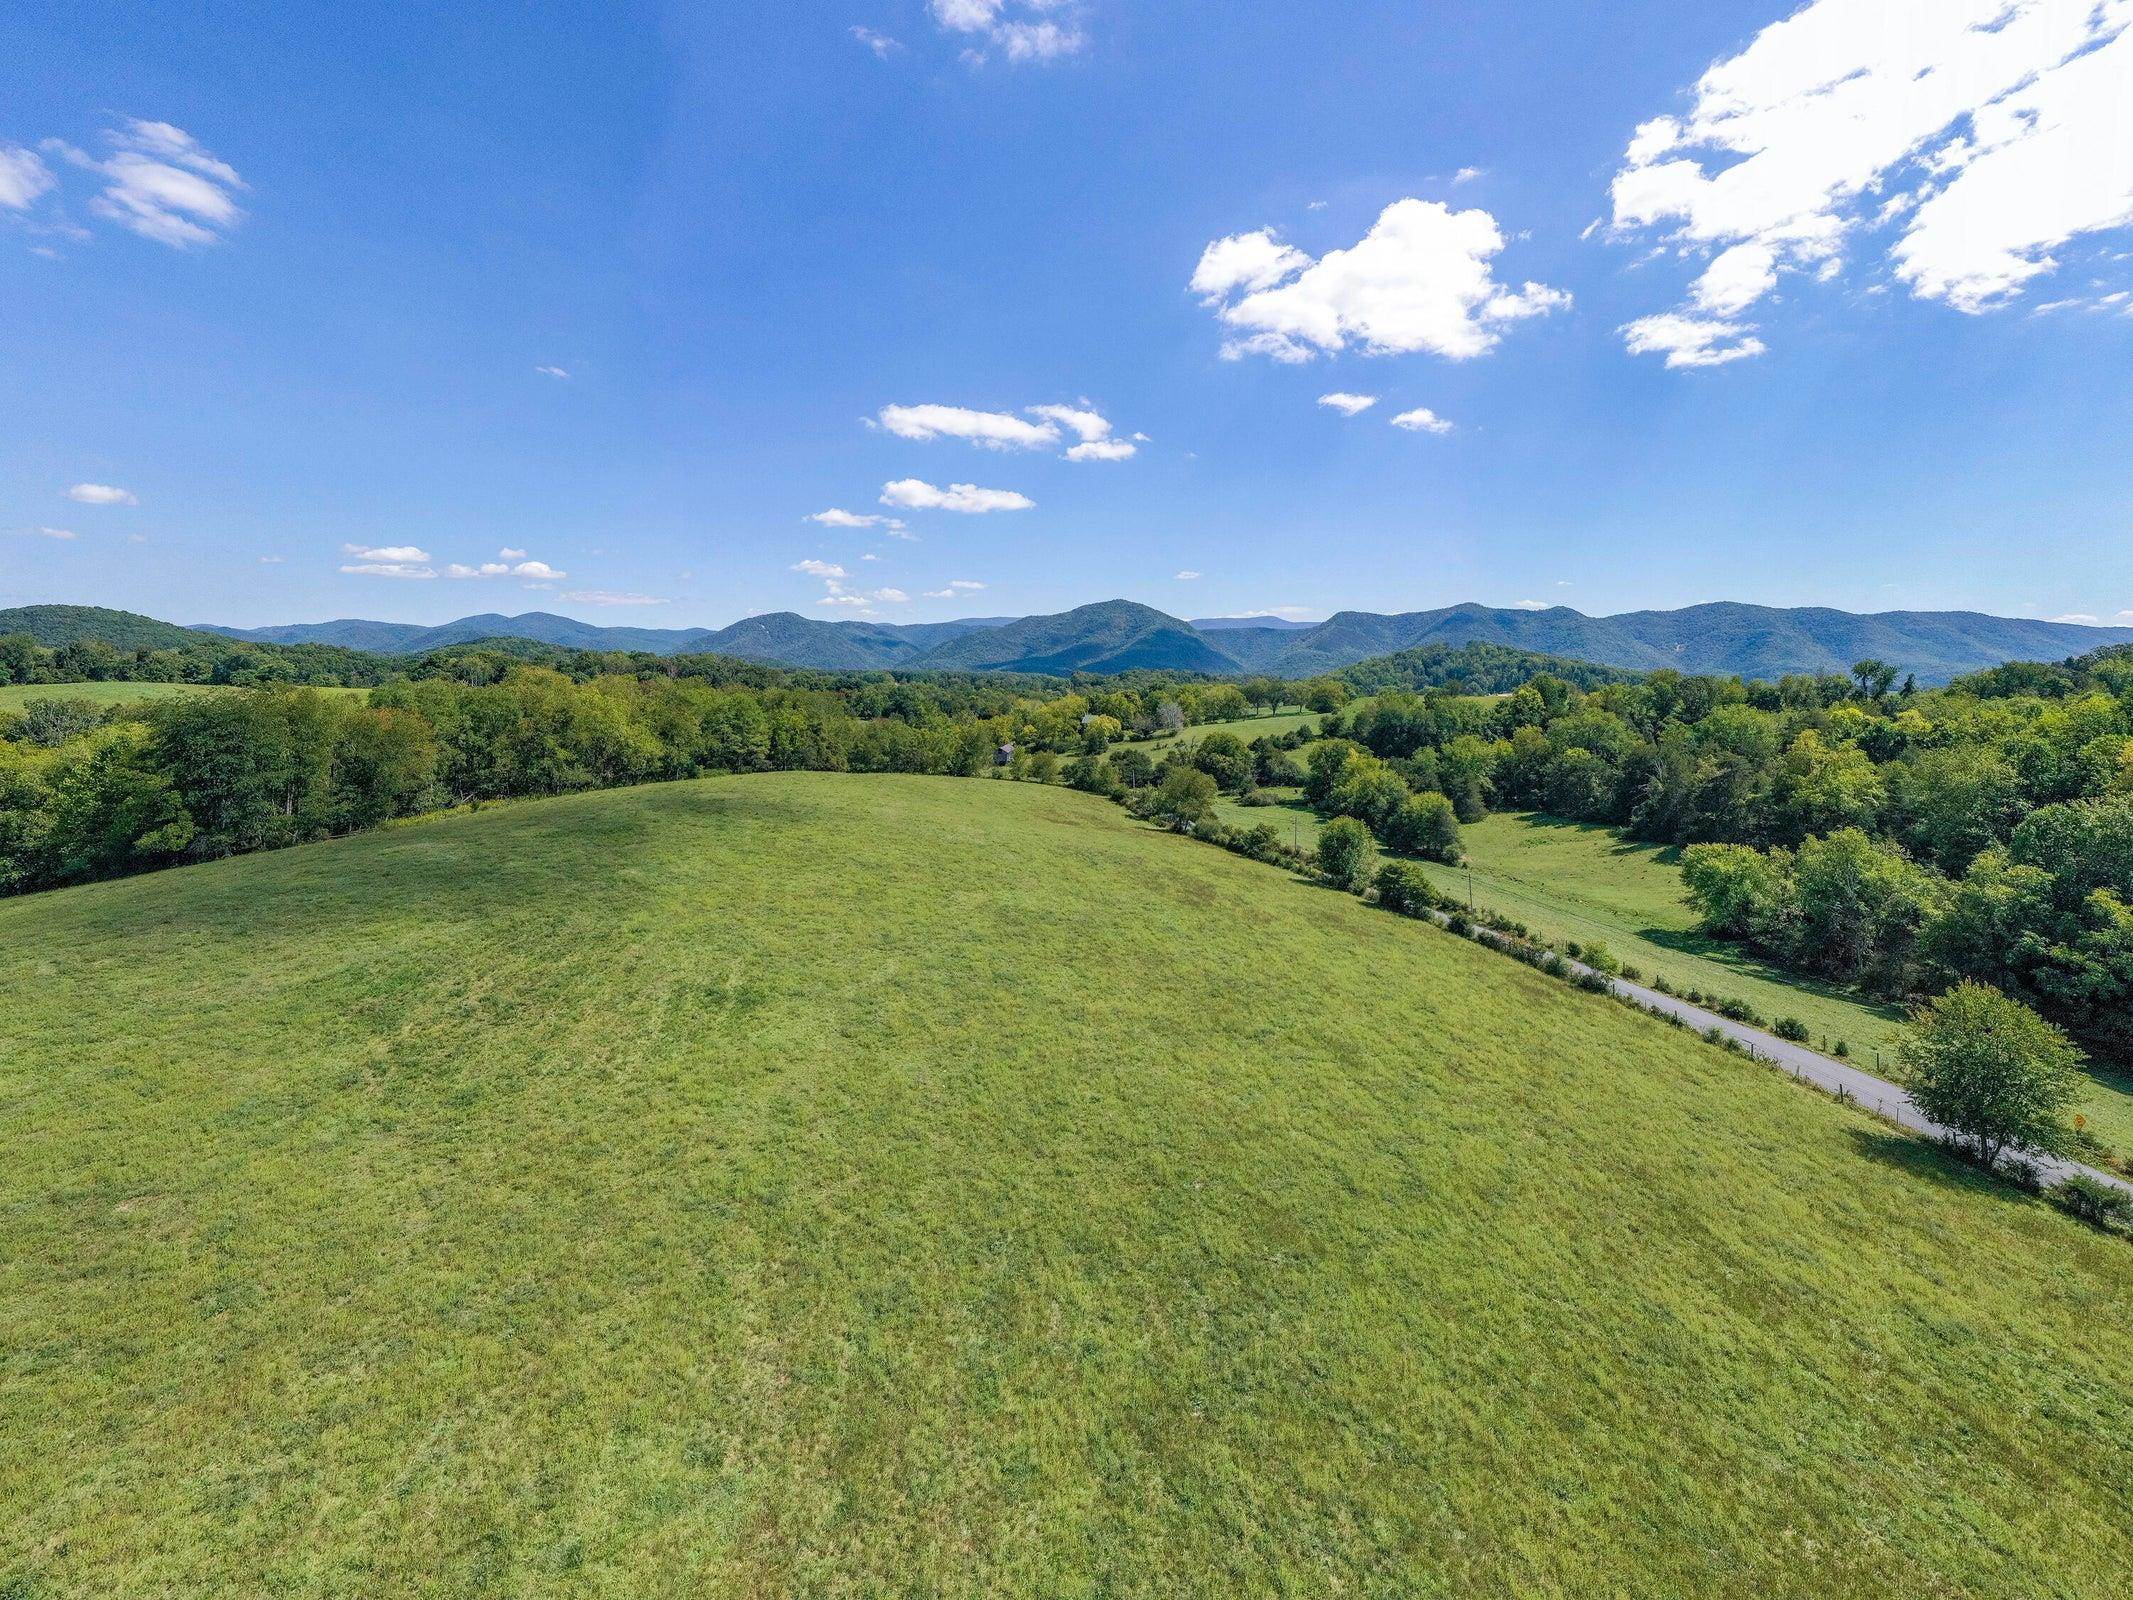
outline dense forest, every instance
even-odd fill
[[[2118,649],[2058,666],[2013,664],[1920,693],[1879,662],[1861,662],[1853,674],[1755,684],[1661,673],[1587,692],[1545,676],[1496,701],[1388,692],[1324,729],[1336,737],[1311,747],[1305,792],[1323,811],[1359,817],[1396,844],[1414,793],[1441,793],[1462,821],[1510,807],[1617,825],[1641,839],[1684,846],[1684,881],[1710,932],[1745,941],[1794,968],[1896,998],[1932,993],[1970,977],[2022,998],[2111,1060],[2133,1059],[2133,653]]]

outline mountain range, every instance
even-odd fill
[[[604,628],[545,613],[476,616],[435,627],[350,620],[250,630],[213,628],[226,636],[281,643],[320,642],[407,655],[480,638],[514,636],[575,648],[723,654],[771,664],[832,670],[875,669],[1102,673],[1136,669],[1307,677],[1415,646],[1481,641],[1612,666],[1770,678],[1788,673],[1844,672],[1855,660],[1877,656],[1931,684],[2010,659],[2058,659],[2133,638],[2133,630],[1955,612],[1851,613],[1823,608],[1774,608],[1727,602],[1593,618],[1570,608],[1498,609],[1476,604],[1390,615],[1345,610],[1316,625],[1264,618],[1181,619],[1133,602],[1115,599],[1048,616],[911,624],[829,621],[783,612],[748,618],[722,629]]]
[[[2133,639],[2133,630],[1956,612],[1893,612],[1864,615],[1822,608],[1774,608],[1726,602],[1594,618],[1566,607],[1510,611],[1472,604],[1394,615],[1345,611],[1317,624],[1249,617],[1184,620],[1133,602],[1115,599],[1048,616],[968,618],[920,625],[820,620],[785,611],[747,618],[719,630],[604,627],[546,613],[475,615],[437,626],[353,619],[252,629],[206,626],[191,628],[94,607],[36,606],[0,612],[0,632],[25,631],[47,646],[98,637],[127,648],[201,643],[201,633],[272,644],[326,644],[403,656],[491,638],[524,638],[568,648],[727,655],[768,664],[826,670],[910,670],[1110,673],[1136,669],[1301,678],[1417,647],[1481,642],[1616,667],[1772,678],[1789,673],[1843,672],[1856,660],[1876,656],[1930,684],[2008,660],[2056,660]]]

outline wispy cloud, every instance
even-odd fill
[[[1455,426],[1425,406],[1399,413],[1390,419],[1391,425],[1404,430],[1422,432],[1437,435],[1449,434]]]
[[[1076,461],[1112,461],[1128,459],[1136,454],[1138,435],[1131,439],[1117,437],[1112,423],[1086,401],[1073,405],[1054,403],[1025,407],[1022,414],[938,404],[885,405],[871,424],[898,437],[924,443],[949,437],[998,451],[1053,449],[1071,435],[1077,442],[1063,452],[1066,459]]]
[[[811,514],[805,519],[825,526],[850,529],[878,529],[897,537],[909,537],[905,523],[900,519],[880,514],[857,514],[841,508],[833,507],[823,511]]]
[[[344,574],[372,576],[396,579],[424,580],[437,578],[430,553],[413,545],[376,547],[350,543],[342,545],[343,554],[349,559],[338,568]]]
[[[885,484],[880,499],[883,504],[906,509],[942,510],[964,514],[975,514],[1032,509],[1036,503],[1019,492],[958,483],[942,488],[918,479],[904,479]]]
[[[1360,414],[1376,404],[1378,396],[1336,391],[1319,396],[1317,402],[1319,406],[1340,411],[1345,415],[1352,417]]]
[[[847,569],[840,565],[817,559],[810,558],[794,563],[790,570],[823,579],[843,579],[849,576]]]
[[[88,505],[107,506],[116,505],[135,506],[139,504],[138,497],[132,492],[121,487],[84,482],[72,486],[66,493],[69,500]]]
[[[1976,314],[2006,303],[2059,264],[2052,253],[2071,239],[2133,222],[2133,141],[2123,136],[2126,84],[2133,79],[2133,8],[2119,0],[1812,0],[1703,73],[1687,114],[1658,116],[1637,127],[1612,186],[1612,235],[1657,241],[1705,265],[1680,308],[1625,324],[1628,347],[1682,368],[1721,365],[1760,354],[1766,346],[1740,317],[1770,294],[1785,273],[1837,278],[1853,250],[1872,249],[1912,294]]]
[[[2094,614],[2074,612],[2060,615],[2050,619],[2055,623],[2093,626],[2099,624],[2100,618]]]
[[[850,30],[851,37],[874,53],[880,59],[885,60],[903,48],[895,38],[862,25],[855,25]]]
[[[671,603],[668,598],[632,592],[597,589],[564,591],[559,598],[568,601],[606,607],[647,607]]]
[[[119,127],[106,131],[105,138],[113,153],[100,160],[59,140],[46,141],[45,148],[102,177],[106,185],[90,205],[92,212],[146,237],[176,248],[211,244],[225,237],[244,217],[233,196],[248,188],[235,169],[202,146],[191,134],[167,122],[128,119]]]
[[[534,369],[537,374],[545,375],[558,380],[567,380],[572,376],[568,370],[556,365],[537,365]]]
[[[0,146],[0,207],[24,211],[55,186],[56,181],[50,169],[34,151],[14,146]]]
[[[77,535],[73,530],[48,526],[41,526],[35,529],[36,534],[44,538],[61,541],[71,541],[76,539]]]
[[[1063,10],[1062,0],[929,0],[929,8],[937,23],[946,31],[980,40],[998,48],[1010,61],[1046,63],[1079,52],[1086,45],[1086,36],[1072,20],[1060,21],[1043,14]],[[965,50],[965,60],[981,65],[987,57],[982,49]]]
[[[1191,581],[1199,579],[1202,575],[1200,571],[1188,569],[1181,569],[1174,574],[1174,581]]]

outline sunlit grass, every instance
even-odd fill
[[[0,1592],[46,1597],[202,1595],[2112,1595],[2133,1563],[2133,1252],[1769,1072],[1458,940],[1051,788],[978,781],[792,774],[598,793],[1,903],[0,1150]]]

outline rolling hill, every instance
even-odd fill
[[[1046,786],[787,773],[585,794],[0,903],[0,942],[16,972],[0,1054],[0,1592],[25,1595],[676,1594],[1682,1596],[2116,1595],[2133,1556],[2124,1489],[2133,1470],[2133,1273],[2125,1247],[1775,1074],[1462,942]]]
[[[919,657],[914,664],[930,669],[985,670],[1039,673],[1118,672],[1139,669],[1218,674],[1236,672],[1235,662],[1186,623],[1149,607],[1122,599],[1085,606],[1054,616],[1026,618],[940,644]]]
[[[204,630],[191,629],[135,613],[101,607],[70,605],[34,605],[0,610],[0,636],[25,633],[43,647],[54,648],[77,642],[102,641],[122,650],[180,648],[205,643]]]

